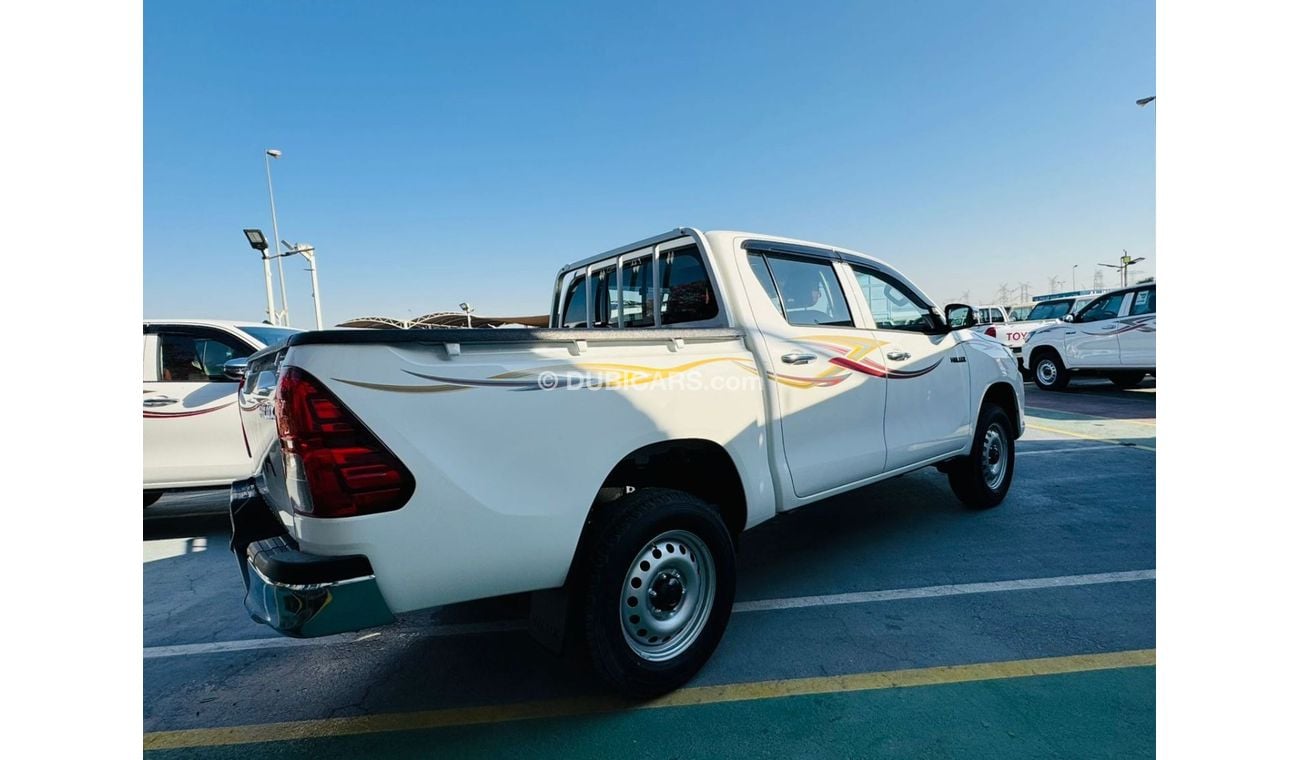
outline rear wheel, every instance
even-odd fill
[[[947,469],[950,486],[959,499],[970,508],[985,509],[1000,505],[1008,492],[1013,478],[1015,461],[1015,441],[1011,422],[1004,409],[995,405],[986,405],[981,412],[971,453],[952,462]]]
[[[144,503],[144,508],[150,506],[159,500],[159,498],[163,495],[163,491],[157,490],[145,490],[143,499]]]
[[[1146,373],[1142,372],[1122,372],[1120,373],[1112,373],[1106,376],[1113,384],[1121,388],[1136,388],[1145,378]]]
[[[1048,350],[1035,355],[1033,363],[1033,375],[1036,385],[1041,389],[1051,391],[1063,390],[1070,382],[1070,373],[1065,368],[1058,355],[1053,351]]]
[[[688,681],[710,657],[727,626],[734,597],[735,566],[733,541],[717,510],[690,494],[669,489],[645,488],[598,509],[590,545],[594,547],[587,565],[582,598],[582,629],[593,665],[598,675],[617,690],[633,697],[649,697],[675,689]]]

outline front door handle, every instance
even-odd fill
[[[143,406],[152,407],[168,405],[176,403],[178,399],[162,396],[154,396],[143,399]]]
[[[891,351],[886,354],[888,359],[895,361],[902,361],[910,358],[910,353],[899,351]]]
[[[817,358],[815,354],[809,353],[803,353],[793,352],[782,355],[781,360],[785,363],[795,365],[800,365],[809,363],[813,361]]]

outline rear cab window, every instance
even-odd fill
[[[671,325],[718,324],[722,316],[715,287],[704,258],[697,244],[684,245],[666,244],[623,255],[614,261],[602,262],[574,275],[565,288],[558,326],[566,328],[641,328]]]

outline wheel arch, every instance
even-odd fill
[[[734,539],[744,530],[749,515],[745,492],[739,469],[726,449],[715,441],[696,438],[662,440],[643,446],[629,453],[617,462],[604,479],[589,508],[570,568],[570,575],[584,555],[592,521],[599,510],[617,508],[619,499],[628,493],[628,488],[658,487],[682,491],[693,494],[716,508]]]
[[[989,385],[985,390],[977,410],[982,410],[986,404],[993,403],[1003,408],[1015,427],[1019,428],[1018,422],[1021,418],[1020,401],[1013,386],[1009,383],[1004,381],[998,381]],[[1018,432],[1015,437],[1019,437],[1023,432]]]

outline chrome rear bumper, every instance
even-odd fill
[[[291,637],[317,637],[389,624],[395,620],[380,592],[368,558],[362,555],[322,556],[299,551],[249,480],[232,484],[231,511],[233,534],[231,548],[239,562],[246,588],[245,607],[253,619]]]

